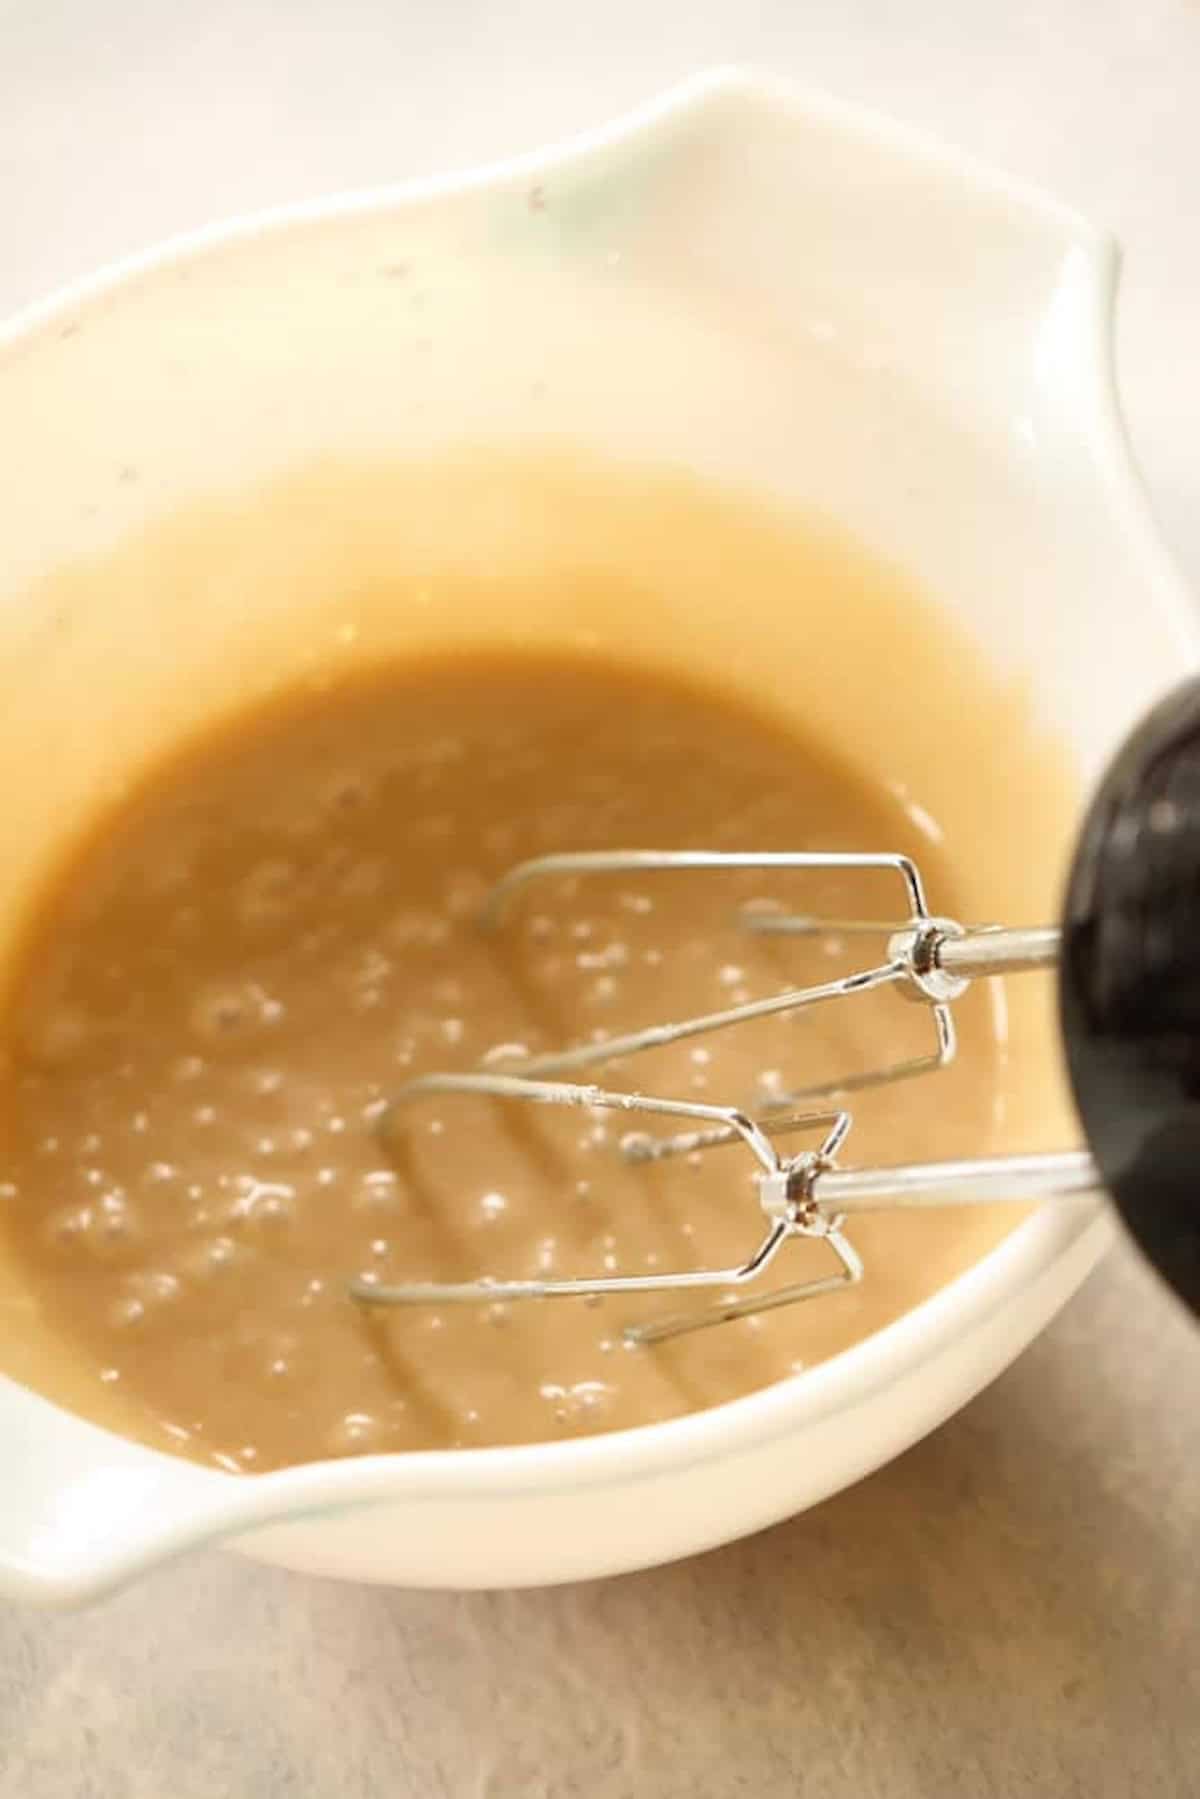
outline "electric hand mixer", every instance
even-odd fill
[[[894,926],[752,909],[740,918],[744,929],[785,933],[885,931],[884,961],[829,983],[786,991],[716,1012],[474,1071],[426,1075],[398,1091],[379,1121],[384,1138],[403,1131],[408,1104],[426,1094],[477,1095],[517,1103],[609,1109],[669,1128],[632,1130],[621,1141],[621,1154],[637,1162],[741,1144],[754,1160],[763,1227],[758,1245],[735,1267],[570,1279],[508,1280],[487,1274],[469,1282],[353,1283],[355,1297],[370,1306],[467,1304],[631,1294],[717,1292],[718,1302],[628,1327],[629,1341],[649,1342],[824,1295],[863,1278],[864,1267],[848,1232],[855,1214],[899,1208],[1056,1199],[1107,1191],[1144,1253],[1195,1312],[1200,1314],[1200,679],[1194,679],[1161,702],[1126,741],[1092,799],[1076,849],[1059,927],[969,929],[931,912],[917,864],[903,855],[614,851],[547,856],[512,868],[490,892],[479,927],[498,930],[525,888],[546,877],[728,868],[891,871],[904,897],[904,915]],[[849,1091],[936,1072],[956,1056],[953,1004],[975,979],[1057,968],[1061,1041],[1088,1149],[857,1169],[838,1165],[852,1118],[838,1103]],[[928,1054],[779,1097],[755,1110],[604,1088],[574,1079],[586,1068],[774,1014],[840,1001],[880,987],[927,1008],[933,1027]],[[763,1291],[757,1284],[789,1239],[820,1238],[833,1254],[829,1275]],[[776,1139],[801,1130],[816,1134],[815,1146],[785,1156]]]

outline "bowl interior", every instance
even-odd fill
[[[1151,608],[1129,658],[1101,652],[1147,579],[1140,545],[1107,511],[1103,408],[1081,345],[1099,348],[1100,250],[1064,225],[917,157],[734,93],[622,142],[475,186],[335,208],[216,240],[67,302],[13,341],[0,361],[6,527],[0,547],[0,777],[10,798],[0,861],[0,962],[67,833],[116,790],[152,747],[329,663],[449,639],[633,641],[647,660],[726,680],[837,740],[850,760],[888,772],[937,816],[962,871],[961,904],[976,916],[1038,922],[1053,914],[1081,777],[1180,658],[1178,632]],[[519,574],[530,558],[629,561],[613,518],[588,500],[587,463],[677,467],[811,514],[820,533],[845,531],[898,566],[942,617],[915,605],[881,631],[863,593],[830,618],[795,596],[756,595],[752,568],[700,568],[672,538],[637,544],[642,580],[627,601],[548,617],[522,596]],[[1056,1139],[1068,1129],[1044,993],[1012,998],[1013,1099],[1025,1143]],[[71,1375],[46,1376],[51,1346],[12,1277],[0,1271],[0,1348],[9,1371],[69,1398]],[[421,572],[464,562],[487,573],[475,611],[444,617],[421,604]],[[513,455],[570,462],[571,504],[539,509],[520,502]],[[958,715],[954,681],[967,657],[994,667],[995,705]]]

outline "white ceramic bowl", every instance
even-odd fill
[[[55,619],[53,572],[196,496],[243,487],[318,451],[427,450],[435,444],[561,432],[615,457],[684,462],[708,475],[822,508],[902,564],[961,616],[984,655],[1029,681],[1035,709],[1068,739],[1086,775],[1143,706],[1197,657],[1197,623],[1151,525],[1122,440],[1109,367],[1114,247],[1074,215],[885,124],[756,78],[707,76],[595,136],[475,176],[346,198],[201,234],[76,287],[11,325],[0,353],[4,523],[0,539],[0,760],[9,814],[0,866],[10,916],[63,816],[117,777],[131,730],[152,730],[185,665],[200,707],[229,601],[214,589],[164,611],[135,581],[102,619]],[[814,1371],[711,1413],[634,1432],[561,1445],[342,1461],[246,1480],[208,1471],[107,1435],[13,1381],[0,1381],[0,1592],[53,1603],[86,1598],[189,1545],[218,1537],[263,1560],[358,1580],[440,1587],[550,1583],[628,1570],[709,1547],[814,1503],[870,1471],[934,1427],[1003,1368],[1058,1309],[1101,1254],[1109,1228],[1102,1209],[1076,1207],[1032,1215],[986,1260],[899,1323]],[[454,355],[431,376],[410,269],[431,270],[423,295]],[[265,638],[223,668],[225,687],[253,693]],[[22,1295],[10,1286],[0,1308],[20,1328]],[[656,292],[657,324],[628,296]]]

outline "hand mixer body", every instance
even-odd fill
[[[1112,763],[1091,803],[1076,851],[1064,908],[1059,984],[1061,1029],[1075,1100],[1104,1184],[1147,1258],[1196,1314],[1200,1315],[1200,680],[1192,680],[1163,700],[1134,732]]]

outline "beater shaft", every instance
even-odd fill
[[[966,931],[962,936],[945,936],[939,943],[937,957],[939,967],[948,974],[967,979],[1030,971],[1055,967],[1059,960],[1061,949],[1061,931],[1055,927]]]
[[[813,1182],[813,1197],[829,1212],[843,1217],[899,1209],[917,1209],[976,1204],[1060,1199],[1103,1192],[1103,1185],[1092,1157],[1082,1150],[1012,1155],[822,1172]]]

